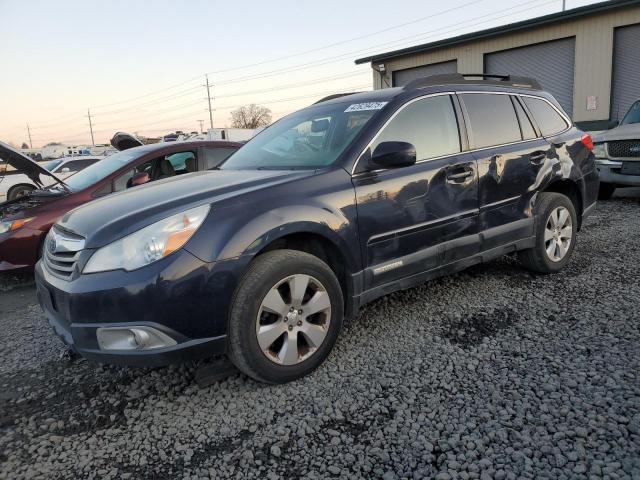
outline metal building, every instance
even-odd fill
[[[640,0],[614,0],[590,5],[473,33],[358,59],[355,64],[371,63],[373,71],[373,84],[376,89],[404,85],[416,77],[445,73],[474,73],[522,75],[537,78],[542,86],[554,95],[577,124],[586,129],[607,129],[610,120],[619,120],[635,99],[640,99]]]

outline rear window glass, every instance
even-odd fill
[[[543,136],[547,136],[559,133],[567,128],[568,124],[558,112],[548,103],[544,100],[530,97],[523,97],[524,101],[531,112]]]
[[[462,94],[461,96],[469,116],[474,148],[481,148],[515,142],[522,140],[518,121],[509,95],[485,94]]]

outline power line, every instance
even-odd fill
[[[418,37],[426,38],[434,36],[435,32],[446,30],[450,25],[435,30],[431,30],[429,35],[424,36],[424,32],[393,41],[379,44],[360,50],[341,54],[337,56],[328,57],[299,65],[286,69],[282,69],[260,73],[243,77],[238,77],[221,82],[217,82],[218,86],[283,74],[324,65],[345,59],[347,57],[385,46],[396,44]],[[196,86],[183,91],[142,103],[120,109],[99,113],[99,115],[112,115],[133,109],[165,102],[170,99],[179,98],[185,96],[201,87]],[[443,33],[455,31],[493,21],[546,5],[554,1],[548,2],[487,20],[460,27],[459,25],[483,18],[493,16],[496,12],[473,18],[461,23],[457,23],[458,27],[453,29],[447,30]],[[160,92],[172,89],[190,82],[198,77],[193,78],[166,88],[130,99],[97,106],[96,108],[125,103],[154,95]],[[244,93],[249,94],[259,93],[286,88],[294,88],[293,85],[271,88],[270,89],[256,90]],[[528,4],[535,3],[541,0],[530,0],[500,11],[502,12],[513,10]],[[50,126],[43,125],[37,126],[38,130],[46,128],[55,128],[63,125],[57,124],[49,124]],[[219,97],[217,98],[239,96],[243,93],[238,93]],[[421,18],[405,23],[409,24],[419,22]],[[313,51],[322,50],[329,46],[313,49]],[[347,40],[336,44],[347,43],[353,40]],[[468,3],[476,3],[484,0],[476,0]],[[422,18],[430,18],[443,12]],[[393,27],[389,27],[383,31],[395,29]],[[59,118],[68,118],[71,116],[67,115]],[[71,118],[83,118],[75,115]],[[362,37],[375,35],[377,32]],[[266,61],[258,64],[270,62]],[[237,69],[246,67],[237,67]],[[230,71],[235,69],[226,69]],[[321,83],[317,81],[312,83]],[[456,8],[461,8],[465,5]]]

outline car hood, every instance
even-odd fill
[[[59,178],[28,157],[7,144],[0,142],[0,159],[16,169],[18,171],[28,176],[30,180],[34,182],[38,187],[42,187],[43,183],[40,178],[40,175],[48,176],[59,182],[61,181]],[[5,175],[0,172],[0,179]]]
[[[144,145],[143,142],[133,135],[123,132],[117,132],[110,141],[111,145],[119,151],[121,151],[140,146]]]
[[[625,124],[593,136],[595,144],[596,143],[619,140],[635,140],[640,139],[640,124]]]
[[[302,177],[313,175],[315,171],[225,170],[216,170],[178,176],[154,182],[95,200],[64,215],[57,225],[61,228],[85,238],[87,248],[94,248],[102,246],[162,219],[190,208],[205,204],[212,204],[215,210],[215,203],[230,199],[251,192]]]

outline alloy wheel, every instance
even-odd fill
[[[554,262],[559,262],[566,256],[572,241],[573,232],[571,215],[567,208],[561,206],[552,210],[546,224],[544,235],[545,250],[549,259]]]
[[[314,354],[326,338],[331,317],[331,304],[329,295],[322,283],[313,277],[305,274],[294,274],[280,281],[271,288],[261,302],[256,321],[256,333],[259,346],[265,356],[275,363],[282,365],[294,365],[304,361]]]

